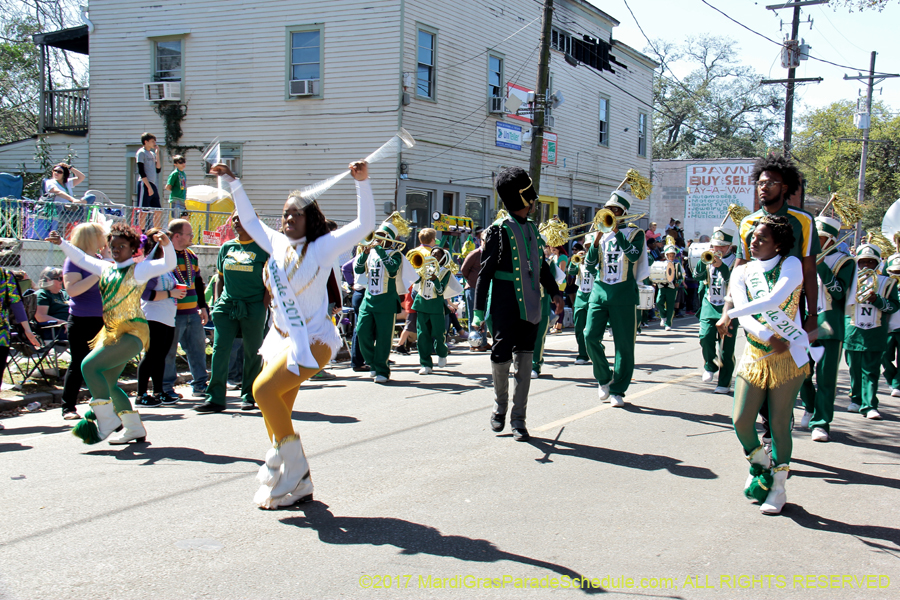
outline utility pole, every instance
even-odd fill
[[[871,52],[869,74],[866,76],[861,75],[854,77],[843,76],[845,80],[867,80],[866,111],[863,133],[861,157],[858,184],[858,195],[857,200],[861,205],[865,199],[865,185],[867,158],[872,116],[872,106],[873,90],[875,83],[875,71],[876,51]],[[879,83],[887,78],[900,76],[896,74],[879,74],[878,79]],[[861,230],[861,225],[857,223],[856,243],[858,244],[860,240]]]
[[[539,194],[542,162],[543,140],[543,130],[545,122],[545,110],[547,103],[547,90],[549,83],[550,44],[553,8],[553,0],[545,0],[543,14],[543,25],[540,43],[540,55],[537,82],[535,93],[534,111],[532,117],[533,128],[529,170],[535,191]]]
[[[794,95],[795,83],[802,82],[821,81],[821,78],[797,80],[795,76],[796,70],[795,62],[791,60],[787,80],[772,80],[772,82],[786,83],[785,114],[783,151],[784,157],[789,158],[792,150],[792,128]],[[766,9],[775,11],[780,9],[793,8],[793,15],[790,38],[786,44],[792,44],[789,48],[797,49],[800,20],[801,7],[820,4],[827,4],[829,0],[796,0],[792,3],[788,2],[784,4],[767,6]],[[789,49],[789,58],[793,51]],[[763,80],[762,84],[770,83]]]

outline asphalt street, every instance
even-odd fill
[[[303,385],[294,408],[294,419],[309,458],[316,488],[314,502],[283,511],[263,511],[253,505],[257,471],[268,447],[260,413],[238,411],[235,391],[227,413],[203,415],[190,411],[191,403],[141,411],[148,430],[148,443],[122,447],[81,445],[56,409],[6,419],[0,435],[0,598],[14,600],[70,598],[123,599],[539,598],[604,594],[611,598],[900,598],[900,409],[881,381],[882,422],[873,422],[846,412],[847,371],[842,364],[832,443],[812,443],[808,432],[796,428],[787,506],[781,516],[765,516],[741,494],[748,467],[730,423],[731,400],[700,380],[701,361],[695,320],[680,320],[668,334],[655,325],[638,338],[637,367],[624,410],[599,401],[590,365],[576,367],[573,330],[548,337],[544,376],[532,382],[528,419],[531,442],[516,443],[507,430],[495,435],[487,425],[492,404],[489,358],[456,346],[446,369],[419,378],[417,356],[396,356],[391,384],[380,386],[348,368],[333,368],[339,379]]]

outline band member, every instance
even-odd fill
[[[638,282],[648,277],[649,270],[644,230],[629,227],[627,236],[620,230],[618,218],[611,230],[604,233],[600,232],[590,246],[585,259],[586,268],[595,278],[590,298],[585,333],[585,339],[588,355],[593,364],[594,377],[598,381],[600,401],[608,399],[613,407],[623,407],[625,395],[633,375],[636,332],[636,308],[639,302]],[[605,205],[617,218],[625,215],[634,201],[631,195],[621,190],[615,190]],[[602,341],[608,323],[611,327],[615,346],[615,369],[611,372]]]
[[[887,345],[887,349],[883,355],[882,363],[885,377],[892,390],[891,397],[900,397],[900,359],[897,354],[900,350],[900,309],[890,316],[888,327],[889,331]],[[900,252],[890,256],[886,261],[885,274],[900,282]]]
[[[261,484],[253,499],[260,508],[273,509],[312,499],[313,491],[309,465],[299,436],[292,426],[292,408],[302,383],[317,373],[330,361],[341,345],[341,338],[328,312],[327,286],[336,258],[351,250],[375,225],[375,211],[366,162],[360,161],[349,166],[357,188],[357,219],[337,230],[331,232],[318,203],[293,192],[284,204],[281,231],[275,231],[260,221],[240,182],[225,164],[214,165],[209,172],[229,182],[242,227],[269,257],[264,273],[264,281],[272,299],[273,324],[260,350],[265,363],[253,386],[253,396],[263,415],[271,447],[257,476]]]
[[[734,308],[726,308],[717,326],[721,335],[729,335],[731,319],[738,318],[747,335],[747,342],[737,376],[733,415],[734,428],[750,466],[750,475],[743,491],[747,497],[761,502],[760,511],[765,514],[779,514],[786,501],[785,482],[788,475],[792,449],[791,420],[793,405],[807,372],[809,344],[808,335],[802,328],[798,310],[803,280],[802,266],[798,258],[788,255],[794,243],[792,227],[785,216],[764,216],[756,225],[749,246],[752,262],[735,267],[730,277],[730,293]],[[768,398],[772,441],[771,459],[760,444],[755,427],[756,418],[765,398]],[[822,350],[814,348],[812,353],[820,357]]]
[[[716,227],[710,241],[711,249],[715,254],[711,265],[699,260],[696,267],[694,277],[700,284],[699,292],[702,298],[699,320],[700,322],[699,335],[704,364],[703,382],[712,382],[718,371],[717,385],[713,393],[722,394],[729,394],[735,363],[734,351],[735,345],[736,320],[731,323],[730,335],[719,337],[715,324],[721,317],[733,265],[735,261],[734,246],[735,229],[727,226]]]
[[[889,315],[900,310],[900,300],[894,279],[877,274],[881,269],[881,251],[876,245],[866,243],[859,246],[856,251],[857,279],[856,293],[848,296],[846,310],[846,325],[844,341],[847,363],[850,373],[850,402],[847,412],[858,412],[871,420],[882,420],[878,408],[877,392],[882,356],[887,348]],[[873,271],[868,275],[864,274],[866,270]]]
[[[517,167],[510,167],[499,173],[496,182],[496,189],[509,214],[490,226],[484,246],[481,270],[476,284],[474,328],[478,328],[488,315],[488,326],[493,336],[491,359],[495,404],[490,420],[492,430],[499,433],[505,427],[509,398],[509,371],[515,357],[515,383],[510,423],[514,441],[525,441],[529,439],[526,423],[526,412],[534,348],[541,316],[540,287],[552,297],[557,309],[561,311],[563,299],[549,266],[543,259],[543,241],[534,222],[527,217],[535,206],[538,195],[527,172]]]
[[[419,375],[431,375],[434,365],[431,356],[433,351],[437,352],[439,369],[446,367],[448,350],[445,340],[444,307],[444,294],[449,285],[452,274],[446,267],[450,257],[448,252],[442,248],[430,248],[430,256],[439,263],[422,274],[412,287],[416,293],[412,306],[417,315],[417,342],[420,366]]]
[[[818,316],[819,333],[815,345],[824,348],[824,357],[814,365],[816,386],[810,374],[800,391],[805,410],[799,426],[812,428],[812,441],[823,442],[829,441],[830,424],[833,418],[838,372],[845,332],[845,305],[849,293],[855,288],[856,268],[852,257],[832,248],[842,224],[836,219],[820,216],[815,219],[820,245],[824,252],[831,250],[817,267],[819,296],[817,303],[821,311]]]
[[[585,342],[584,333],[587,318],[590,295],[594,285],[594,275],[588,271],[584,261],[586,252],[582,251],[575,254],[569,264],[568,275],[575,275],[578,289],[574,303],[573,316],[576,340],[578,349],[575,364],[582,365],[589,363],[589,359]],[[592,233],[585,237],[585,244],[591,245],[596,234]]]
[[[551,297],[541,289],[541,320],[538,326],[538,330],[532,362],[531,378],[536,379],[540,377],[541,370],[544,363],[543,352],[550,324],[552,309]],[[559,268],[551,255],[544,258],[554,276],[555,280],[560,283],[565,281],[565,274]],[[558,320],[558,324],[562,324],[562,315]],[[559,291],[564,295],[564,287]]]
[[[665,331],[670,331],[672,326],[678,289],[684,285],[684,270],[681,261],[675,261],[679,253],[679,249],[674,242],[674,238],[669,236],[666,247],[664,249],[664,254],[666,261],[675,272],[675,278],[670,282],[658,283],[657,304],[657,309],[660,315],[660,324],[665,327]]]
[[[356,274],[367,274],[368,280],[366,293],[360,308],[359,318],[357,324],[357,338],[364,361],[373,369],[370,373],[376,383],[386,383],[390,377],[389,359],[396,315],[401,310],[399,289],[408,289],[397,285],[398,277],[402,279],[401,268],[405,262],[402,253],[393,246],[404,224],[399,217],[399,213],[395,213],[381,224],[375,234],[382,238],[358,255],[353,269]]]

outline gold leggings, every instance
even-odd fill
[[[330,361],[332,354],[331,348],[325,344],[317,342],[310,347],[311,352],[319,365],[316,369],[299,368],[299,376],[287,370],[287,349],[276,356],[274,360],[265,364],[253,384],[253,396],[263,415],[270,442],[274,440],[276,442],[294,433],[291,416],[293,405],[301,384],[317,373]]]

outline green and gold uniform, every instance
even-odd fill
[[[452,274],[447,270],[438,278],[426,280],[419,279],[414,285],[417,294],[411,307],[417,312],[417,343],[420,367],[433,368],[433,362],[431,356],[432,350],[436,350],[438,357],[447,357],[448,351],[445,340],[444,316],[445,310],[445,301],[443,295]]]
[[[732,320],[729,327],[730,336],[719,339],[716,324],[721,317],[733,265],[736,257],[733,252],[722,258],[722,265],[717,268],[710,264],[698,262],[693,276],[699,283],[699,293],[702,299],[699,317],[699,337],[704,363],[704,370],[710,373],[718,373],[717,386],[726,388],[730,387],[735,366],[735,358],[734,353],[738,320]],[[716,364],[717,355],[721,366]]]
[[[359,347],[365,361],[378,376],[390,377],[389,359],[396,315],[401,309],[396,280],[403,258],[399,251],[386,252],[380,245],[367,252],[361,252],[354,263],[354,273],[359,274],[366,273],[368,277],[367,288],[360,309],[357,325],[357,336]]]

